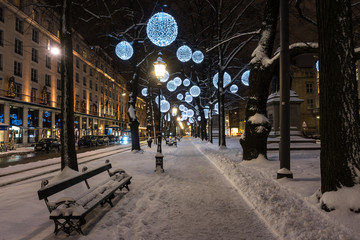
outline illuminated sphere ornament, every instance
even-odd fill
[[[316,61],[316,68],[318,72],[319,70],[319,61]]]
[[[172,80],[168,82],[167,85],[167,89],[171,92],[175,91],[177,87],[174,81]]]
[[[170,109],[170,103],[166,100],[161,100],[160,109],[161,112],[164,113],[168,112]]]
[[[193,118],[190,118],[188,119],[189,123],[192,123],[190,124],[194,123],[194,119]]]
[[[236,94],[238,90],[238,86],[234,84],[232,86],[231,84],[230,91],[230,92],[235,94],[235,92]]]
[[[187,95],[185,98],[185,100],[188,104],[189,103],[193,101],[193,97],[191,95]]]
[[[160,79],[160,82],[167,82],[168,78],[169,80],[169,75],[168,71],[165,70],[165,74],[164,74],[163,78]]]
[[[179,47],[176,53],[176,55],[179,61],[184,62],[188,62],[192,57],[192,50],[186,45],[182,45],[184,46]]]
[[[180,86],[182,83],[182,81],[180,77],[176,77],[172,80],[175,82],[176,86]]]
[[[204,54],[200,51],[198,50],[194,52],[192,56],[192,59],[196,64],[200,64],[204,59]]]
[[[148,96],[148,92],[147,88],[143,88],[141,92],[143,96],[146,96],[144,97]]]
[[[157,95],[155,99],[156,104],[158,104],[159,100],[158,101],[159,97]],[[161,100],[165,100],[165,98],[162,94],[161,96]]]
[[[201,116],[198,116],[197,120],[200,121],[201,121]]]
[[[184,112],[187,112],[188,110],[187,106],[186,108],[185,106],[183,109]]]
[[[133,54],[133,48],[129,42],[125,41],[122,41],[116,45],[115,51],[117,56],[122,60],[127,60],[131,58]]]
[[[241,82],[244,84],[242,85],[249,86],[249,78],[250,70],[248,70],[244,72],[241,77]]]
[[[190,85],[190,80],[188,79],[184,79],[183,84],[186,88],[188,86]]]
[[[187,116],[189,117],[193,117],[194,115],[194,111],[191,109],[190,108],[187,112]]]
[[[179,109],[180,111],[184,111],[185,106],[182,104],[180,106],[179,104]]]
[[[224,72],[223,79],[223,87],[227,86],[231,81],[231,76],[226,72]],[[218,75],[220,74],[216,73],[213,78],[213,84],[217,89],[218,87]]]
[[[201,91],[199,87],[197,86],[192,86],[189,91],[191,96],[196,97],[198,97],[200,95]]]
[[[163,12],[159,12],[155,14],[149,19],[149,20],[147,24],[146,30],[148,38],[149,38],[152,43],[160,47],[164,47],[170,45],[176,38],[178,34],[178,27],[176,22],[174,18],[169,14]]]
[[[184,97],[183,94],[179,93],[177,96],[177,99],[181,101]]]

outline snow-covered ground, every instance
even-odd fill
[[[130,192],[118,193],[113,208],[106,206],[96,208],[94,212],[87,216],[87,223],[84,228],[85,236],[74,233],[69,237],[60,232],[56,237],[53,233],[54,224],[48,218],[49,214],[43,201],[38,200],[37,193],[41,180],[51,178],[54,173],[2,187],[0,193],[0,239],[154,239],[325,239],[360,239],[360,215],[345,209],[339,209],[329,213],[322,211],[313,194],[320,188],[319,150],[301,151],[291,151],[291,169],[294,175],[294,180],[285,179],[277,180],[276,173],[279,169],[278,151],[268,151],[269,162],[261,159],[247,163],[241,161],[241,148],[237,138],[227,138],[227,149],[219,150],[216,143],[212,144],[191,138],[183,138],[177,147],[163,146],[165,174],[154,173],[156,146],[150,149],[144,146],[144,153],[125,152],[108,157],[114,168],[122,168],[133,177]],[[34,165],[30,163],[1,169],[0,174],[25,169]],[[96,160],[85,164],[90,168],[102,164],[103,160]],[[47,164],[59,159],[51,159],[47,161],[37,162],[36,165]],[[90,157],[94,152],[81,154]]]

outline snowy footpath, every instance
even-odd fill
[[[274,151],[269,152],[269,161],[259,159],[249,163],[241,162],[241,148],[237,138],[227,138],[227,149],[219,149],[216,143],[212,144],[191,138],[183,138],[177,146],[163,146],[165,173],[154,173],[156,145],[151,149],[144,147],[144,153],[126,152],[86,163],[89,168],[98,166],[108,158],[115,169],[122,168],[133,177],[129,193],[125,190],[116,194],[113,209],[106,205],[97,208],[86,217],[87,223],[83,228],[85,237],[74,232],[69,236],[61,232],[56,237],[53,233],[54,225],[49,219],[49,214],[43,201],[38,200],[37,193],[41,180],[51,178],[54,173],[2,187],[0,194],[0,240],[23,239],[110,239],[140,240],[165,239],[173,240],[202,239],[316,239],[360,239],[360,214],[340,210],[329,213],[322,211],[312,196],[320,186],[319,167],[319,151],[292,151],[292,170],[294,174],[294,180],[274,178],[279,167],[278,152]],[[14,171],[18,168],[24,169],[24,166],[9,167],[8,171]]]

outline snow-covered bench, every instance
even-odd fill
[[[83,234],[81,227],[86,223],[85,216],[95,208],[99,204],[103,205],[107,202],[112,207],[113,205],[111,200],[114,198],[114,194],[117,189],[121,190],[125,187],[129,192],[129,188],[128,186],[132,177],[127,174],[121,168],[114,171],[109,171],[112,167],[108,160],[106,160],[105,164],[97,168],[89,170],[84,166],[82,173],[78,172],[73,172],[63,179],[57,180],[53,182],[52,179],[42,181],[41,187],[38,191],[39,200],[44,199],[50,214],[49,218],[53,220],[55,224],[55,228],[54,233],[57,234],[61,230],[69,235],[74,230],[82,234]],[[54,201],[49,201],[48,197],[67,189],[79,183],[85,183],[86,187],[84,191],[79,193],[76,189],[76,196],[62,197]],[[94,176],[98,176],[106,171],[108,173],[104,180],[94,186],[90,186],[88,180]]]

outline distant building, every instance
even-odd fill
[[[60,137],[61,71],[60,57],[57,51],[60,45],[59,36],[59,17],[52,11],[41,11],[33,5],[23,6],[21,0],[0,1],[0,141],[8,141],[10,135],[15,134],[16,143],[22,145],[29,145],[45,137]],[[74,31],[73,35],[74,75],[74,88],[75,133],[77,138],[90,134],[98,135],[105,134],[121,135],[121,130],[128,128],[127,103],[129,94],[125,86],[126,81],[112,66],[112,59],[99,47],[91,47],[85,44],[84,39]],[[138,98],[136,105],[141,129],[145,129],[145,101]],[[3,131],[8,131],[5,135]]]

